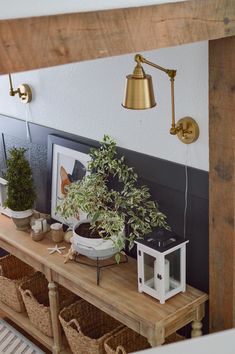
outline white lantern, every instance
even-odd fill
[[[161,230],[156,230],[143,239],[136,241],[137,247],[138,269],[138,288],[139,292],[144,292],[159,300],[161,304],[164,304],[166,300],[180,292],[184,292],[186,288],[186,245],[189,241],[184,239],[169,231],[160,229]]]

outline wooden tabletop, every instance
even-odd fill
[[[128,263],[117,265],[111,268],[102,269],[101,274],[100,285],[96,286],[96,269],[88,266],[79,264],[71,261],[64,265],[64,257],[58,253],[50,255],[46,247],[51,247],[54,245],[49,238],[45,238],[43,241],[37,242],[32,241],[28,233],[16,230],[11,220],[5,216],[0,216],[0,246],[22,259],[47,275],[50,268],[53,280],[65,286],[93,304],[138,332],[144,335],[151,329],[155,331],[156,329],[161,327],[168,328],[167,335],[172,333],[175,329],[171,327],[172,319],[182,319],[177,322],[182,323],[181,327],[185,324],[183,319],[187,313],[194,313],[200,305],[205,303],[208,298],[207,294],[187,285],[187,292],[178,294],[170,299],[164,304],[160,304],[159,301],[145,294],[138,293],[137,286],[137,265],[136,260],[129,258]],[[65,246],[68,249],[70,245],[63,243],[59,245]]]

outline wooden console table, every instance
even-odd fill
[[[201,321],[204,316],[204,308],[208,295],[188,285],[186,293],[181,293],[170,299],[163,305],[153,298],[145,294],[138,293],[137,286],[137,272],[136,261],[132,259],[127,263],[102,270],[100,286],[96,286],[96,269],[87,266],[72,262],[64,264],[64,259],[59,253],[50,255],[46,247],[53,247],[52,242],[48,239],[38,242],[32,241],[28,233],[16,230],[11,220],[4,216],[0,216],[0,247],[14,255],[44,274],[49,282],[49,295],[54,339],[45,336],[32,326],[25,314],[19,314],[10,309],[5,304],[0,304],[0,309],[4,311],[10,318],[54,353],[69,353],[69,350],[62,349],[61,330],[58,319],[58,303],[57,282],[142,335],[146,337],[152,346],[157,346],[163,344],[166,337],[192,321],[192,336],[200,336],[202,326]]]

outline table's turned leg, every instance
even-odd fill
[[[192,326],[191,337],[193,338],[197,337],[202,336],[202,322],[201,322],[205,315],[205,303],[199,305],[196,311],[196,316],[193,322],[192,321]]]
[[[147,338],[149,343],[152,346],[150,347],[154,347],[161,346],[165,341],[165,332],[164,328],[158,328],[154,331],[152,331],[149,333]]]
[[[61,329],[58,316],[59,312],[59,306],[58,289],[57,285],[53,282],[52,281],[48,283],[49,294],[50,310],[51,314],[52,324],[52,328],[54,341],[53,350],[53,354],[58,354],[61,352],[62,348],[61,333]]]
[[[192,322],[192,326],[191,337],[193,338],[197,337],[202,336],[202,323],[203,322],[199,321],[196,320]]]

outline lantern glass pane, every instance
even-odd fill
[[[144,285],[149,287],[153,289],[154,289],[154,263],[156,259],[156,258],[148,254],[144,253],[143,252],[144,268]]]
[[[181,253],[179,248],[171,253],[166,255],[165,258],[165,291],[166,293],[175,289],[176,289],[181,286],[181,264],[180,259]]]

